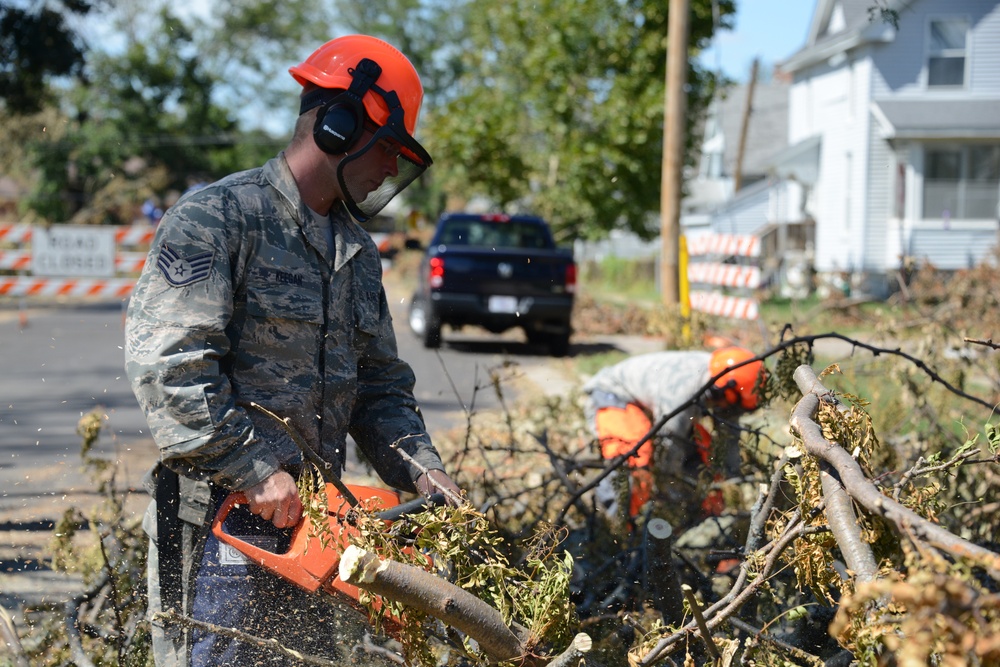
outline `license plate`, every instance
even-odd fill
[[[488,300],[488,311],[494,313],[502,313],[507,314],[516,313],[518,309],[518,302],[516,297],[510,296],[490,296]]]

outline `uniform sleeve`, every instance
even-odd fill
[[[391,485],[413,491],[413,483],[421,473],[420,469],[403,460],[391,447],[394,442],[423,468],[445,470],[440,457],[432,444],[413,394],[415,379],[411,367],[398,357],[396,340],[384,290],[380,288],[373,303],[367,305],[372,311],[370,316],[377,317],[377,326],[358,367],[358,398],[352,417],[351,434],[382,479]]]
[[[231,347],[225,331],[233,312],[233,257],[237,257],[242,224],[234,221],[228,230],[225,220],[240,220],[235,204],[223,193],[211,188],[188,198],[171,209],[160,223],[154,243],[128,308],[125,333],[126,372],[160,453],[160,460],[179,473],[200,479],[210,479],[226,488],[243,489],[261,481],[280,468],[277,458],[254,434],[253,424],[244,410],[235,405],[232,388],[221,366]]]

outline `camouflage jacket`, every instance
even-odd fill
[[[237,173],[184,197],[164,215],[128,309],[126,325],[126,370],[139,403],[144,411],[162,461],[181,474],[239,490],[256,484],[277,470],[301,462],[300,450],[283,426],[254,406],[260,406],[283,418],[321,456],[342,471],[348,432],[386,483],[409,490],[419,472],[389,447],[395,442],[426,469],[444,468],[431,443],[413,395],[414,376],[409,366],[398,358],[392,323],[382,285],[380,258],[371,237],[340,208],[333,213],[333,249],[301,198],[283,153],[257,169]]]
[[[707,383],[711,376],[708,370],[711,353],[698,351],[665,351],[634,356],[612,366],[603,368],[583,385],[583,391],[593,397],[598,393],[609,394],[625,402],[637,403],[650,414],[654,422],[666,415],[694,396]],[[660,434],[669,434],[686,439],[692,430],[692,420],[701,417],[701,410],[696,406],[692,406],[668,420]],[[608,404],[613,403],[606,397],[598,397],[598,401]]]

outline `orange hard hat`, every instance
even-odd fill
[[[303,86],[314,84],[324,89],[349,89],[354,79],[353,70],[364,57],[374,61],[382,68],[377,83],[380,88],[397,94],[404,113],[404,123],[407,131],[411,136],[415,133],[416,124],[423,97],[423,88],[416,70],[408,59],[396,48],[384,41],[367,35],[350,35],[331,40],[314,51],[304,62],[288,69],[292,76]],[[383,96],[369,89],[362,100],[369,119],[381,127],[387,122],[390,111]]]
[[[739,406],[746,410],[755,410],[760,402],[757,390],[758,382],[762,382],[767,374],[762,361],[755,361],[730,371],[717,378],[714,384],[716,388],[724,392],[725,400],[733,406]],[[719,349],[713,352],[709,364],[709,374],[713,377],[733,366],[756,356],[752,351],[741,347],[732,346]]]

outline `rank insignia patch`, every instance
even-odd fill
[[[157,261],[157,266],[168,282],[175,287],[186,286],[206,278],[209,274],[214,256],[214,251],[209,251],[186,257],[181,256],[174,250],[165,244],[161,248]]]

